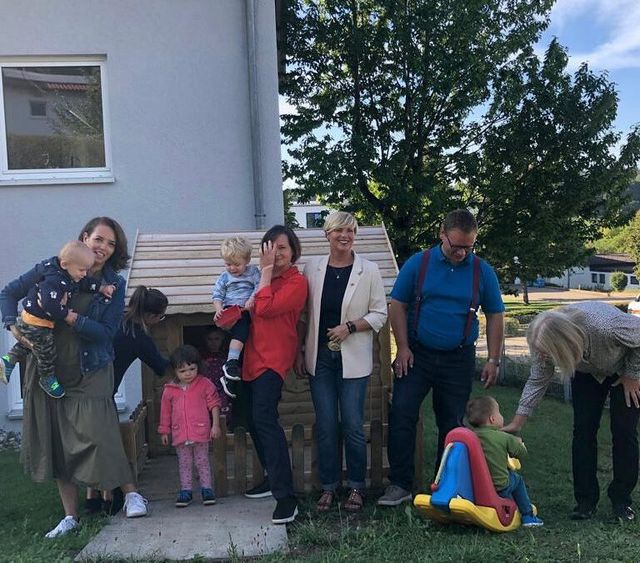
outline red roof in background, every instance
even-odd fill
[[[87,84],[69,83],[58,83],[46,82],[46,88],[53,90],[78,91],[85,91],[89,88]]]

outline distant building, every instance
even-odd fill
[[[610,279],[613,272],[619,271],[627,274],[627,289],[640,289],[638,278],[633,274],[635,262],[629,254],[597,254],[589,257],[586,267],[575,267],[565,271],[561,277],[546,278],[546,282],[552,284],[572,289],[599,287],[606,290],[611,290]]]
[[[331,209],[317,201],[312,201],[308,203],[295,203],[291,206],[291,210],[295,213],[296,220],[301,228],[322,228],[325,218],[331,211]]]

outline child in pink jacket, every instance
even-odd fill
[[[169,434],[171,434],[171,443],[176,449],[178,458],[181,487],[176,500],[176,507],[187,507],[192,501],[192,472],[194,461],[196,466],[201,487],[202,501],[204,505],[213,505],[216,501],[212,486],[211,472],[209,460],[209,441],[221,436],[219,417],[221,401],[215,387],[211,381],[199,374],[200,356],[193,346],[186,345],[178,347],[171,355],[170,361],[175,373],[175,381],[165,384],[161,402],[160,422],[158,428],[162,444],[166,446],[169,442]]]

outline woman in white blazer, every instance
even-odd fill
[[[382,280],[377,265],[357,255],[352,249],[357,229],[357,220],[347,212],[335,212],[327,217],[323,227],[330,246],[329,256],[313,258],[306,263],[304,273],[310,286],[305,319],[306,331],[305,345],[299,359],[310,376],[310,387],[316,415],[316,435],[322,493],[316,507],[320,511],[329,511],[333,505],[338,487],[341,483],[341,469],[338,448],[339,420],[344,437],[348,493],[342,506],[346,511],[359,511],[363,507],[367,459],[366,444],[363,428],[364,408],[367,386],[373,365],[373,338],[387,320],[387,303]]]

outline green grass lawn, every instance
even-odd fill
[[[515,317],[523,315],[535,315],[544,311],[562,306],[565,303],[550,301],[541,301],[531,302],[527,305],[522,302],[521,300],[516,302],[510,301],[503,297],[505,305],[505,315],[508,316]]]
[[[506,534],[493,534],[477,528],[454,525],[444,526],[425,520],[410,506],[382,509],[374,504],[379,491],[371,491],[363,514],[354,516],[337,511],[320,517],[314,510],[316,494],[304,499],[300,517],[289,529],[291,553],[268,556],[265,561],[348,561],[352,562],[403,561],[481,562],[496,561],[640,561],[640,523],[622,525],[612,519],[605,490],[611,470],[608,417],[604,418],[600,436],[600,465],[603,496],[598,512],[592,521],[578,523],[567,519],[573,505],[570,462],[571,424],[571,406],[548,397],[522,432],[530,453],[523,465],[523,473],[532,499],[545,523],[544,528],[530,530],[522,529]],[[84,520],[81,532],[58,540],[44,540],[43,533],[55,525],[62,515],[54,484],[34,484],[23,474],[16,453],[0,452],[0,561],[23,562],[70,561],[100,528],[105,519]],[[425,462],[426,484],[432,474],[436,438],[429,400],[425,404]],[[490,391],[500,401],[506,421],[512,416],[519,396],[519,389],[501,387]],[[480,394],[485,392],[478,386],[473,392]]]
[[[53,482],[40,484],[32,482],[29,477],[23,474],[17,452],[0,452],[0,473],[2,480],[0,487],[0,561],[20,563],[72,561],[74,557],[100,529],[106,520],[102,518],[84,519],[81,531],[57,540],[48,540],[44,538],[44,533],[54,527],[63,515],[56,487]]]
[[[445,526],[422,519],[414,508],[405,507],[396,509],[377,508],[373,492],[367,502],[365,514],[355,517],[337,512],[320,517],[312,511],[314,498],[307,499],[305,515],[290,530],[292,553],[287,556],[272,556],[269,561],[440,561],[463,562],[516,561],[640,561],[640,524],[622,525],[612,519],[606,489],[611,471],[608,417],[604,419],[600,435],[599,463],[603,496],[598,512],[592,521],[579,523],[567,519],[573,504],[570,461],[571,427],[571,406],[549,397],[542,403],[535,416],[522,431],[530,454],[523,464],[523,473],[532,499],[545,523],[543,528],[529,530],[523,528],[507,534],[494,534],[477,528],[454,525]],[[425,404],[425,470],[429,479],[432,475],[436,436],[429,400]],[[506,421],[513,415],[519,396],[519,389],[500,387],[490,391],[501,404]],[[478,385],[473,393],[485,393]]]

